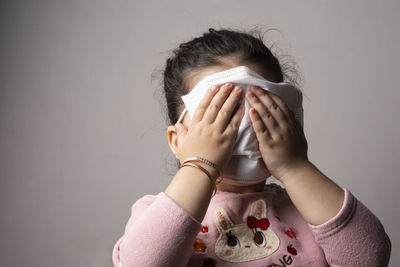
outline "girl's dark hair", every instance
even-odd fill
[[[167,59],[165,68],[163,72],[163,89],[166,101],[169,125],[172,125],[176,123],[184,106],[181,96],[188,93],[191,76],[210,66],[223,65],[227,57],[231,58],[240,62],[249,62],[257,64],[266,72],[261,75],[274,82],[281,82],[288,80],[293,83],[297,83],[285,71],[293,73],[297,76],[298,74],[293,66],[281,66],[278,60],[264,43],[262,34],[257,29],[247,32],[224,29],[217,30],[210,28],[208,32],[190,41],[180,44],[179,47],[172,51],[173,55]]]

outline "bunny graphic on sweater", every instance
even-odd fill
[[[269,221],[267,217],[267,206],[265,200],[260,199],[254,202],[251,207],[251,211],[246,223],[238,224],[235,225],[231,220],[224,208],[217,208],[214,212],[214,217],[217,228],[220,234],[215,246],[215,252],[217,256],[223,260],[230,262],[241,262],[254,260],[264,258],[272,254],[279,248],[280,240],[274,231],[270,227]]]

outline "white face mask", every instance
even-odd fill
[[[303,128],[303,118],[302,95],[301,91],[295,87],[284,82],[278,83],[269,82],[260,75],[245,66],[240,66],[210,75],[201,80],[189,93],[181,97],[185,105],[185,108],[177,122],[181,121],[186,111],[192,119],[196,109],[207,91],[213,85],[221,85],[227,82],[230,82],[241,87],[243,91],[242,98],[237,104],[244,103],[245,107],[245,113],[239,127],[232,154],[230,159],[222,171],[221,177],[225,183],[236,185],[251,185],[259,183],[271,176],[263,160],[260,152],[258,148],[259,144],[254,131],[251,120],[248,115],[248,112],[251,107],[243,95],[250,89],[250,85],[254,85],[278,95],[286,104],[290,110],[294,112],[295,117]]]

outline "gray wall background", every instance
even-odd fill
[[[393,243],[391,266],[400,266],[398,224],[400,208],[399,193],[400,124],[398,106],[400,100],[399,79],[400,3],[395,1],[241,1],[218,0],[209,1],[0,1],[0,207],[0,266],[111,266],[111,252],[116,241],[123,233],[133,203],[145,194],[156,194],[165,189],[175,172],[175,159],[168,147],[164,111],[160,106],[159,80],[152,80],[151,76],[160,72],[171,49],[213,27],[228,27],[246,29],[258,25],[280,29],[266,34],[267,44],[276,43],[282,52],[291,55],[303,77],[305,132],[309,146],[309,159],[338,184],[349,189],[380,218]]]

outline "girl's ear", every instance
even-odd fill
[[[169,125],[167,129],[167,135],[169,146],[173,154],[175,155],[177,154],[178,136],[177,130],[174,125]]]
[[[179,140],[182,140],[187,135],[188,129],[186,126],[181,123],[176,123],[178,124],[168,126],[167,131],[168,142],[171,150],[175,155],[179,160],[178,153],[177,155],[178,151]]]

